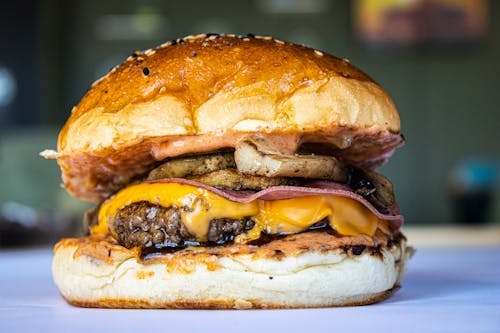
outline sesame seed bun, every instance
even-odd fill
[[[313,49],[264,37],[243,37],[211,35],[200,35],[166,43],[153,50],[135,53],[105,76],[95,83],[75,108],[59,136],[57,152],[49,152],[44,156],[58,158],[65,187],[74,197],[97,202],[108,196],[158,160],[189,153],[205,152],[234,146],[242,136],[252,133],[278,137],[292,148],[304,142],[327,142],[342,150],[342,156],[347,162],[363,167],[373,168],[385,162],[394,149],[402,144],[399,116],[391,99],[383,89],[369,77],[346,61]]]

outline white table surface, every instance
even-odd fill
[[[487,247],[451,248],[420,248],[410,263],[403,287],[390,299],[375,305],[359,307],[293,310],[202,311],[172,310],[112,310],[76,308],[66,304],[59,294],[51,278],[50,267],[52,254],[50,249],[0,251],[0,332],[122,332],[282,332],[390,332],[500,332],[500,246]]]

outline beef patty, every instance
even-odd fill
[[[118,211],[113,222],[110,226],[113,232],[118,236],[118,240],[121,245],[129,248],[137,246],[144,247],[149,247],[153,246],[157,248],[168,247],[179,247],[193,245],[200,245],[182,222],[179,208],[175,207],[165,207],[153,204],[145,201],[141,201],[127,206]],[[255,223],[249,216],[241,219],[231,219],[221,218],[211,220],[207,237],[208,243],[220,245],[232,241],[234,237],[247,231],[253,228]]]

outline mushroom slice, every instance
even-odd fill
[[[240,141],[236,146],[234,156],[237,168],[240,173],[247,174],[270,177],[295,177],[319,179],[327,179],[339,182],[346,182],[348,179],[348,169],[339,161],[335,157],[329,156],[305,155],[288,155],[280,153],[278,149],[272,146],[264,140],[260,138],[252,137]]]
[[[223,169],[235,167],[234,157],[232,152],[230,153],[221,153],[206,155],[201,155],[179,158],[170,160],[162,164],[150,172],[146,180],[156,180],[166,178],[182,178],[193,175],[199,175]]]
[[[267,177],[248,175],[238,173],[234,168],[214,171],[206,174],[188,177],[188,179],[194,180],[205,184],[211,186],[237,190],[259,190],[274,186],[283,185],[289,185],[289,180],[281,177]]]

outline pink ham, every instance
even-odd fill
[[[263,200],[281,200],[314,195],[330,195],[348,197],[361,203],[380,219],[390,222],[391,229],[396,230],[400,228],[403,223],[404,218],[400,214],[397,202],[389,208],[389,214],[384,214],[378,211],[371,203],[361,196],[353,192],[351,188],[345,185],[337,183],[325,181],[318,181],[310,182],[302,186],[275,186],[257,192],[253,191],[243,191],[220,189],[195,181],[179,178],[171,178],[152,181],[147,181],[147,183],[170,183],[172,182],[189,185],[205,189],[234,202],[247,203],[258,199]]]

